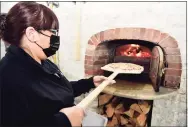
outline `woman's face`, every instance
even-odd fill
[[[34,56],[41,60],[43,60],[47,59],[47,57],[43,51],[43,49],[49,48],[50,46],[50,37],[52,34],[53,33],[49,31],[51,30],[42,30],[39,32],[38,32],[33,28],[31,27],[30,29],[29,26],[26,30],[26,35],[28,42],[27,42],[29,46],[32,53],[32,54],[36,55]],[[48,36],[45,36],[46,34]],[[44,33],[45,35],[43,35]]]
[[[43,51],[43,49],[49,48],[50,46],[50,36],[53,34],[49,31],[47,30],[43,31],[45,30],[39,32],[41,32],[40,34],[38,31],[38,41],[36,41],[37,44],[35,45],[38,46],[38,48],[36,47],[36,50],[35,51],[37,55],[39,58],[39,59],[43,60],[48,58],[47,57]],[[48,36],[45,36],[46,34]],[[42,32],[43,34],[41,34]],[[43,35],[44,33],[45,35]]]

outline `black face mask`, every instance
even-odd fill
[[[44,52],[47,57],[49,57],[55,54],[58,49],[59,49],[60,45],[60,37],[58,36],[53,35],[49,36],[44,34],[40,32],[42,34],[48,37],[50,37],[50,47],[48,48],[44,48],[46,49],[43,48],[35,42],[39,47],[43,49],[43,53]]]

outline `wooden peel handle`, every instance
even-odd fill
[[[96,88],[85,98],[78,104],[76,105],[78,106],[85,109],[89,106],[92,101],[93,103],[93,101],[104,89],[110,82],[112,80],[120,73],[117,71],[114,72],[114,73],[109,76],[107,80],[104,81]]]

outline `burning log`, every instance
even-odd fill
[[[118,48],[116,52],[116,55],[124,56],[128,56],[141,57],[151,57],[151,52],[149,48],[139,45],[133,44],[127,44],[129,45],[125,45]]]

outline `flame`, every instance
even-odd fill
[[[128,56],[141,57],[151,57],[151,50],[150,52],[149,48],[142,46],[141,46],[137,44],[130,44],[122,46],[116,50],[116,52],[117,50],[116,55],[124,56]]]

